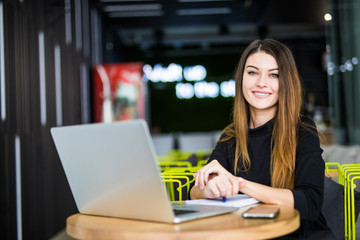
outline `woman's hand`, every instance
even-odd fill
[[[203,191],[203,196],[206,198],[213,198],[226,197],[226,198],[234,196],[238,194],[240,188],[244,187],[246,182],[241,180],[241,179],[230,174],[231,175],[221,175],[213,177],[207,184],[204,188]]]
[[[294,199],[292,191],[288,189],[276,188],[253,182],[244,179],[233,175],[224,168],[217,160],[213,160],[194,174],[195,178],[195,184],[190,193],[191,199],[211,198],[228,197],[237,195],[239,191],[266,204],[282,204],[294,207]]]
[[[217,176],[224,175],[231,175],[217,160],[213,160],[208,164],[203,167],[197,171],[194,175],[196,179],[195,180],[195,186],[199,186],[200,188],[201,189],[205,189],[204,188],[211,179]]]
[[[229,197],[237,195],[239,191],[239,189],[245,186],[245,182],[240,178],[234,176],[230,173],[224,168],[222,166],[217,160],[214,160],[202,168],[196,173],[194,174],[195,178],[195,186],[199,186],[200,189],[203,190],[203,197],[208,198]]]

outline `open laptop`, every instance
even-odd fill
[[[143,119],[110,123],[102,123],[57,127],[52,128],[51,132],[79,212],[85,214],[153,221],[175,223],[232,212],[238,209],[233,207],[190,205],[179,203],[174,204],[169,201],[166,189],[162,182],[150,133],[147,124]]]

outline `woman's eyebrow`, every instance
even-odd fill
[[[255,66],[251,65],[247,65],[249,66],[246,66],[246,68],[254,68],[258,70],[259,70],[259,68]],[[268,69],[268,71],[277,71],[280,69],[276,68],[271,68],[273,69]]]
[[[258,70],[259,68],[252,65],[249,65],[245,67],[247,68],[251,67],[249,68],[254,68]]]

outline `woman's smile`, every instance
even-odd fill
[[[265,98],[271,95],[273,93],[261,91],[253,91],[253,94],[257,97],[261,99]]]

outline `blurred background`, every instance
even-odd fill
[[[293,52],[302,80],[304,91],[304,108],[314,119],[326,138],[321,142],[324,147],[333,145],[352,146],[360,144],[360,73],[359,69],[360,45],[360,0],[298,0],[294,1],[276,0],[0,0],[0,167],[1,239],[49,239],[64,228],[66,218],[77,211],[75,204],[50,134],[50,128],[55,126],[116,121],[138,118],[144,118],[148,123],[159,155],[170,149],[181,148],[181,135],[193,138],[212,135],[209,147],[213,145],[219,133],[231,120],[234,85],[233,75],[242,52],[249,43],[255,39],[274,38],[286,44]],[[170,137],[171,142],[160,141]]]

